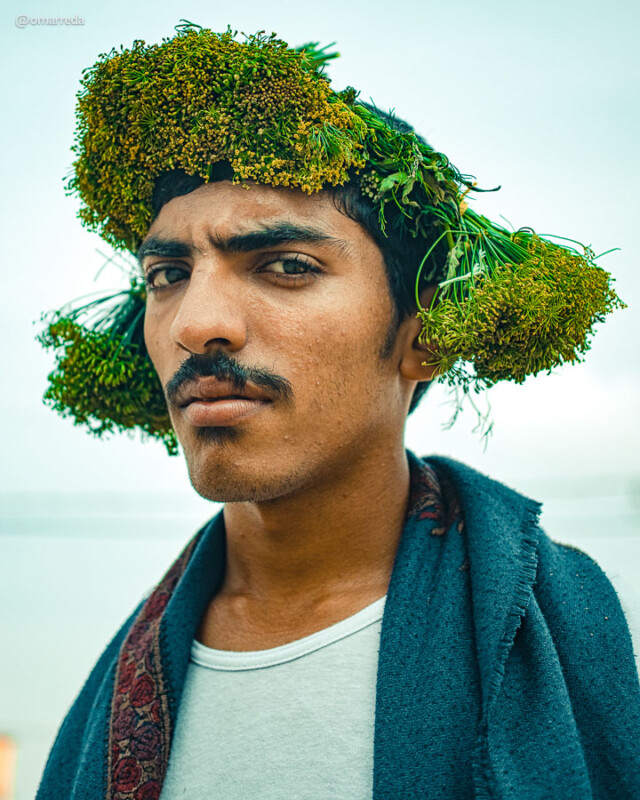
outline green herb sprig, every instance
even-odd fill
[[[138,429],[144,436],[161,440],[170,455],[178,454],[177,440],[170,421],[162,387],[145,347],[143,333],[145,294],[142,284],[132,280],[129,289],[104,296],[74,308],[66,308],[41,316],[47,325],[37,339],[44,347],[56,353],[56,367],[48,376],[49,384],[44,396],[44,402],[64,417],[72,417],[75,425],[81,425],[98,438],[108,433]]]
[[[455,237],[454,247],[449,251],[448,268],[428,309],[422,308],[419,298],[420,272],[416,280],[416,297],[423,328],[419,339],[432,349],[438,374],[451,386],[460,386],[466,393],[471,388],[486,389],[505,379],[521,384],[526,378],[567,363],[580,362],[590,346],[594,326],[615,309],[627,307],[613,289],[611,275],[595,264],[595,253],[581,244],[582,251],[548,241],[527,228],[511,233],[469,210],[462,215],[457,229],[448,228],[446,233]]]

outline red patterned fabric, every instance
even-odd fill
[[[462,533],[464,525],[460,504],[450,481],[443,477],[439,478],[431,468],[422,462],[419,469],[411,472],[411,478],[407,518],[412,518],[437,520],[439,524],[432,530],[432,535],[443,535],[457,519],[457,531]]]
[[[196,543],[195,537],[188,545],[147,600],[122,645],[117,667],[111,713],[107,791],[107,800],[158,800],[167,767],[172,730],[160,651],[159,628],[163,612],[188,563]]]

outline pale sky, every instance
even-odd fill
[[[615,313],[599,328],[585,363],[527,381],[524,386],[503,385],[489,392],[495,429],[486,449],[472,429],[475,415],[466,411],[450,432],[440,429],[448,417],[446,390],[436,387],[408,424],[407,445],[418,452],[448,454],[524,490],[532,479],[550,482],[611,474],[625,480],[640,476],[639,448],[640,371],[633,355],[640,327],[636,310],[640,293],[636,252],[639,119],[637,33],[640,21],[637,3],[542,0],[533,6],[510,2],[374,2],[362,0],[328,0],[318,5],[285,0],[170,3],[19,2],[5,4],[1,57],[4,63],[3,198],[5,304],[0,322],[3,346],[0,408],[3,430],[2,485],[5,491],[116,490],[191,492],[183,459],[167,457],[161,445],[120,437],[98,441],[45,407],[41,401],[52,359],[35,341],[40,313],[97,289],[124,286],[116,269],[108,269],[93,281],[110,248],[76,220],[77,199],[64,196],[63,178],[71,170],[75,96],[82,70],[115,45],[130,46],[135,38],[158,43],[183,17],[214,30],[274,31],[294,46],[313,39],[325,44],[336,41],[341,57],[328,69],[335,88],[353,85],[383,108],[393,108],[466,173],[476,175],[480,186],[503,188],[475,201],[477,211],[523,226],[580,240],[598,252],[620,247],[599,262],[616,276],[616,288],[630,308]],[[15,26],[18,16],[82,16],[83,26]]]

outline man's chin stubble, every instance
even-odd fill
[[[228,504],[233,503],[265,503],[278,500],[288,494],[293,489],[298,487],[297,481],[289,481],[285,480],[275,485],[266,485],[264,481],[254,482],[239,480],[229,480],[228,475],[225,480],[216,480],[213,484],[206,480],[202,481],[198,476],[191,476],[191,482],[194,489],[200,496],[212,502]]]
[[[194,434],[196,441],[200,444],[213,444],[223,446],[238,440],[240,432],[236,427],[226,426],[209,426],[205,427],[198,427],[194,429]]]
[[[213,502],[224,503],[251,502],[265,502],[277,500],[300,488],[302,477],[297,474],[276,477],[265,473],[262,469],[259,475],[245,475],[237,461],[231,466],[222,467],[213,465],[207,470],[207,458],[200,462],[187,458],[187,463],[190,481],[195,491],[204,498]],[[240,434],[239,430],[227,428],[199,428],[197,433],[200,446],[206,447],[208,443],[223,450]],[[227,432],[233,430],[233,435],[229,437],[224,432],[220,438],[219,431]]]

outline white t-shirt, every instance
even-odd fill
[[[386,596],[351,616],[312,635],[269,650],[242,652],[211,649],[194,640],[166,775],[159,800],[209,800],[212,796],[237,800],[360,800],[373,796],[373,727],[380,630]]]

